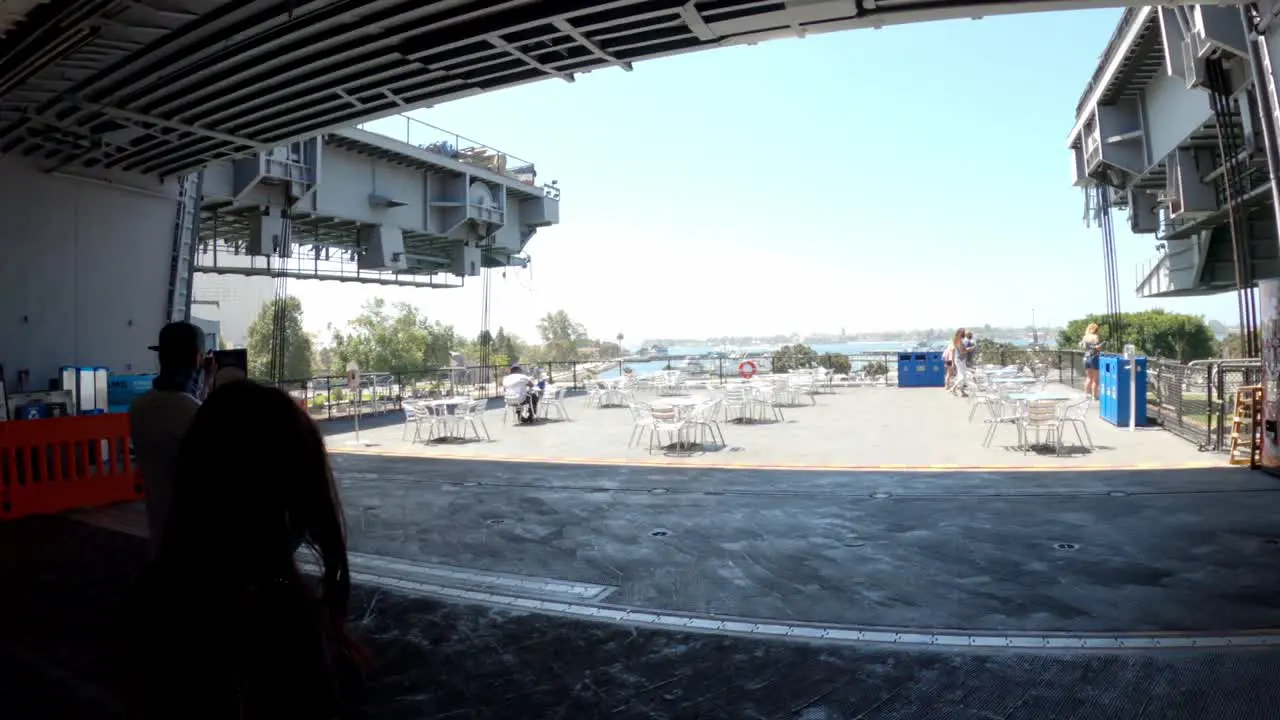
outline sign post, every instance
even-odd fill
[[[354,416],[353,415],[355,438],[352,444],[357,445],[363,445],[360,439],[360,432],[359,423],[362,395],[361,389],[360,372],[358,365],[354,362],[347,363],[347,386],[350,391],[355,393],[353,402]]]

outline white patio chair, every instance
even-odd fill
[[[649,404],[637,403],[633,402],[626,407],[631,416],[633,424],[627,447],[630,448],[634,444],[642,437],[644,432],[649,430],[652,425],[652,418]]]
[[[524,402],[527,392],[525,391],[509,391],[504,394],[504,409],[503,422],[506,426],[508,414],[512,420],[511,424],[518,424],[520,408]]]
[[[484,440],[492,440],[483,416],[487,402],[483,400],[474,400],[458,405],[451,419],[460,432],[462,437],[466,438],[466,431],[468,427],[475,433],[476,439],[480,440],[480,429],[484,428]]]
[[[539,415],[545,419],[550,419],[550,412],[554,410],[559,420],[569,421],[570,419],[567,409],[564,403],[564,398],[567,388],[562,386],[557,388],[549,395],[544,395],[539,404]]]
[[[590,384],[587,389],[587,393],[585,405],[587,408],[596,407],[598,408],[603,407],[603,399],[609,392],[609,384],[597,381]]]
[[[415,403],[405,401],[401,404],[405,417],[402,435],[402,443],[408,438],[411,425],[413,429],[413,437],[409,442],[416,442],[420,439],[421,428],[420,423],[422,415]]]
[[[426,432],[423,441],[428,443],[433,440],[442,439],[449,437],[450,425],[452,418],[445,406],[436,406],[423,404],[418,407],[419,417],[419,427],[426,427]]]
[[[750,395],[750,390],[746,385],[740,384],[726,385],[721,406],[726,421],[753,419],[753,404]]]
[[[666,447],[662,443],[664,433],[670,433],[678,449],[685,445],[685,422],[675,407],[652,406],[649,410],[651,420],[650,431],[649,452],[652,453],[655,436],[658,440],[660,447]]]
[[[752,404],[755,411],[754,417],[760,420],[767,420],[771,413],[774,420],[781,422],[785,420],[782,409],[778,402],[775,388],[755,388],[752,398]]]
[[[817,377],[813,374],[806,373],[804,374],[790,376],[789,385],[789,399],[797,405],[800,404],[800,398],[806,396],[810,399],[813,405],[816,405],[816,395],[819,391]]]
[[[1018,436],[1018,446],[1023,446],[1022,411],[1022,403],[1001,398],[997,398],[994,402],[988,403],[987,407],[989,416],[986,418],[987,428],[982,447],[990,447],[1000,427],[1009,426],[1014,428]]]
[[[1091,404],[1091,400],[1087,397],[1082,400],[1061,407],[1060,412],[1058,435],[1061,437],[1066,427],[1070,425],[1081,443],[1091,451],[1095,449],[1088,428],[1086,420]]]
[[[1057,454],[1061,454],[1061,439],[1060,435],[1061,421],[1058,402],[1046,400],[1037,400],[1026,404],[1021,423],[1024,454],[1032,445],[1028,440],[1030,431],[1035,431],[1035,444],[1039,445],[1042,431],[1046,433],[1047,439],[1052,441]]]
[[[968,419],[971,424],[979,408],[1000,402],[1001,395],[998,389],[985,376],[975,383],[975,388],[971,396],[971,406]]]
[[[709,435],[712,441],[718,443],[718,447],[726,447],[722,429],[718,422],[718,418],[723,402],[722,398],[715,398],[709,402],[704,403],[692,409],[687,420],[687,425],[699,432],[695,437],[699,443],[704,435]]]

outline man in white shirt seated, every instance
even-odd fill
[[[167,519],[175,480],[178,451],[186,431],[211,383],[212,377],[211,359],[206,357],[203,331],[191,323],[175,322],[161,328],[158,344],[149,348],[159,354],[159,373],[153,382],[153,389],[135,399],[129,408],[130,430],[136,457],[144,482],[150,548],[153,552],[159,541]]]
[[[537,413],[538,394],[532,378],[524,373],[520,366],[515,365],[510,368],[509,374],[503,378],[504,397],[520,402],[517,412],[518,419],[523,423],[532,422]]]

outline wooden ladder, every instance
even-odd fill
[[[1259,386],[1242,386],[1237,389],[1234,414],[1232,424],[1229,463],[1233,465],[1243,465],[1256,466],[1261,448],[1261,439],[1263,404],[1263,388]]]

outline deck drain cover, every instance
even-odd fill
[[[878,491],[871,494],[870,497],[874,499],[885,499],[893,497],[892,493],[884,491]]]
[[[478,481],[466,481],[462,483],[463,486],[470,487],[479,486],[481,483]]]
[[[1063,543],[1057,543],[1054,545],[1055,549],[1067,551],[1074,550],[1078,549],[1078,545],[1071,543],[1061,542]]]
[[[486,521],[487,524],[492,525],[501,525],[505,523],[505,519],[499,518],[494,518]]]
[[[658,528],[660,529],[654,529],[648,534],[653,537],[665,537],[670,535],[670,531],[666,529]]]
[[[670,491],[666,488],[654,488],[649,491],[652,494],[665,494]]]
[[[841,542],[845,547],[856,548],[862,547],[866,544],[863,540],[856,538],[848,538]]]
[[[1122,491],[1110,491],[1107,495],[1114,497],[1124,497],[1129,495],[1129,493]]]

